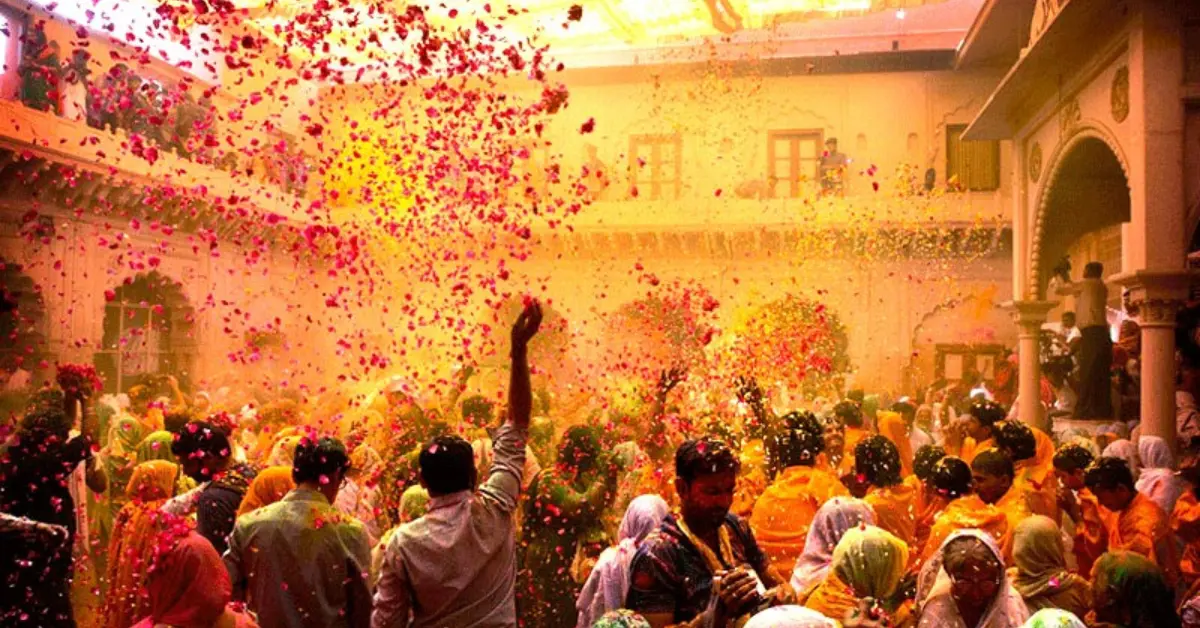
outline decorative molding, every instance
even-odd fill
[[[1029,176],[1032,182],[1037,183],[1041,176],[1043,164],[1043,154],[1040,142],[1035,141],[1030,151],[1029,158]]]
[[[1066,102],[1060,111],[1060,117],[1059,121],[1060,127],[1060,135],[1064,137],[1068,135],[1072,129],[1079,125],[1082,119],[1081,107],[1078,100],[1074,98]]]
[[[1187,303],[1182,299],[1156,298],[1133,299],[1130,304],[1137,310],[1139,324],[1143,327],[1160,327],[1165,326],[1174,327],[1176,323],[1176,315]]]
[[[1128,66],[1122,66],[1116,72],[1113,78],[1111,90],[1111,111],[1114,121],[1121,124],[1128,116],[1130,109],[1129,88],[1130,90],[1129,77],[1129,71]]]
[[[1039,332],[1041,327],[1047,320],[1049,312],[1059,305],[1057,301],[1035,300],[1015,300],[1003,304],[1003,307],[1012,311],[1014,320],[1021,328],[1023,333],[1032,330],[1035,334]]]

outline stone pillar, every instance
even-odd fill
[[[1019,366],[1018,399],[1019,406],[1018,413],[1020,420],[1047,433],[1051,431],[1046,417],[1043,413],[1040,402],[1040,333],[1049,313],[1058,303],[1051,301],[1011,301],[1004,305],[1013,311],[1014,318],[1019,327],[1019,343],[1018,350]]]
[[[1183,305],[1192,276],[1187,270],[1173,271],[1138,271],[1114,277],[1112,281],[1128,288],[1130,292],[1130,307],[1136,312],[1141,331],[1141,394],[1140,407],[1142,434],[1158,436],[1165,439],[1174,449],[1176,438],[1175,411],[1175,342],[1176,314]]]

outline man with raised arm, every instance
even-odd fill
[[[423,627],[469,627],[516,626],[514,583],[516,568],[516,546],[513,514],[518,504],[532,404],[527,348],[542,320],[541,306],[531,300],[513,326],[508,420],[494,438],[494,459],[488,479],[476,490],[477,477],[472,446],[459,436],[439,436],[424,447],[419,456],[420,483],[430,494],[428,514],[400,527],[385,551],[371,622],[372,628]]]

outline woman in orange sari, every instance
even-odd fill
[[[108,549],[107,580],[110,587],[102,612],[103,626],[129,626],[149,612],[151,602],[146,594],[145,583],[152,566],[159,541],[159,535],[163,532],[167,516],[160,511],[163,504],[173,495],[178,467],[170,462],[156,460],[139,464],[134,468],[126,491],[130,498],[117,515]]]
[[[955,532],[966,529],[977,529],[989,535],[998,545],[1009,538],[1009,522],[1004,512],[982,500],[971,492],[973,478],[971,468],[961,458],[947,457],[938,462],[933,475],[933,483],[938,493],[951,501],[938,513],[920,557],[922,563],[937,554],[945,541]]]
[[[256,476],[245,494],[237,512],[238,517],[281,500],[289,492],[296,487],[292,477],[292,466],[274,466],[266,469]]]
[[[856,472],[860,481],[865,480],[870,487],[864,499],[875,511],[878,526],[897,537],[907,545],[911,545],[915,538],[916,492],[912,486],[902,482],[900,473],[901,459],[896,446],[893,442],[881,435],[872,435],[860,441],[855,450]],[[881,422],[886,420],[884,414],[894,414],[880,412]]]
[[[901,466],[900,471],[901,477],[911,475],[914,457],[906,423],[900,413],[892,411],[881,411],[877,413],[879,434],[892,442],[895,446],[898,453]]]

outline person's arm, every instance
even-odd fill
[[[644,440],[646,453],[654,461],[660,465],[670,458],[673,452],[667,436],[666,404],[669,394],[682,380],[686,374],[685,370],[679,366],[662,372],[656,386],[655,393],[649,413],[649,432]]]
[[[511,370],[508,400],[509,421],[522,431],[528,429],[532,411],[532,395],[528,359],[528,344],[537,332],[543,316],[540,304],[531,300],[519,316],[512,329]]]
[[[371,628],[401,628],[407,626],[412,602],[410,595],[411,589],[408,583],[399,546],[400,535],[396,534],[386,550],[380,575],[374,597],[374,605],[371,617]]]
[[[244,542],[245,529],[241,526],[236,526],[228,540],[228,548],[223,556],[223,561],[230,579],[232,590],[232,601],[245,602],[246,585],[245,578],[245,572],[243,568]]]
[[[100,442],[97,433],[98,429],[91,417],[90,390],[84,389],[68,391],[65,396],[66,412],[73,419],[78,416],[80,432],[83,440],[82,445],[86,450],[83,454],[83,459],[85,466],[85,483],[90,490],[96,493],[104,493],[108,486],[108,479],[100,460],[91,454],[91,444]]]

